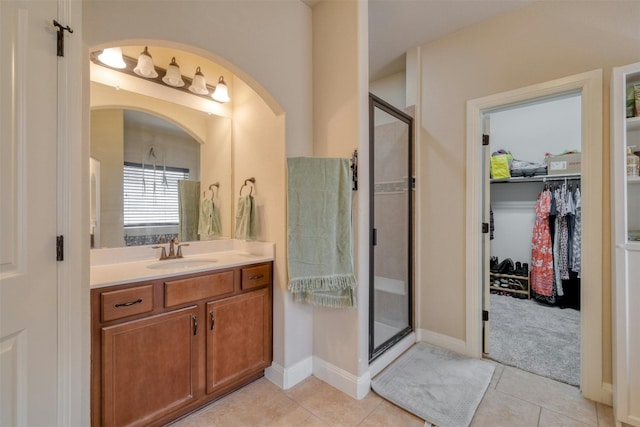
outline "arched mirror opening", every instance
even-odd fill
[[[90,220],[91,248],[102,248],[157,244],[178,236],[180,241],[206,240],[231,237],[232,206],[231,169],[231,103],[220,103],[207,97],[216,89],[207,89],[210,93],[206,96],[188,90],[184,91],[106,66],[98,65],[95,59],[100,51],[92,52],[91,72],[90,183]],[[225,75],[226,82],[234,80],[229,72],[203,58],[181,51],[156,47],[126,46],[121,48],[126,57],[134,58],[141,52],[153,52],[153,61],[158,64],[180,58],[182,70],[192,69],[202,75]],[[206,221],[201,221],[200,211],[202,200],[212,200],[214,208]],[[162,68],[156,67],[158,80],[164,77]],[[191,87],[192,81],[183,76],[184,81]]]

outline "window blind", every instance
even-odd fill
[[[189,179],[189,169],[148,165],[125,162],[123,179],[124,227],[163,225],[177,225],[179,220],[178,180]]]

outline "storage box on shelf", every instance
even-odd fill
[[[547,158],[548,171],[548,175],[553,175],[579,173],[581,172],[581,153],[569,153],[571,154],[551,155]]]

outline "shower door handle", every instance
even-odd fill
[[[371,242],[372,240],[372,246],[377,246],[377,229],[373,228],[372,231]]]

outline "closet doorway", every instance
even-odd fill
[[[369,149],[370,193],[370,278],[369,324],[369,360],[372,361],[413,331],[413,187],[413,121],[412,117],[370,93],[369,110],[369,125],[370,145]]]
[[[489,280],[485,287],[485,309],[492,325],[484,334],[484,356],[498,362],[576,386],[580,383],[581,204],[581,94],[576,91],[484,112],[485,134],[489,143],[488,148],[490,177],[486,197],[489,202]]]
[[[467,101],[466,190],[466,342],[469,356],[483,357],[483,334],[491,331],[491,309],[489,302],[483,307],[484,297],[491,297],[488,291],[490,259],[488,198],[486,206],[486,219],[484,215],[484,194],[489,195],[489,188],[488,165],[489,148],[483,145],[483,116],[488,113],[520,105],[573,93],[579,93],[581,97],[581,171],[580,190],[584,197],[582,201],[582,245],[581,249],[582,267],[580,291],[580,389],[584,397],[601,402],[611,401],[611,392],[607,384],[610,380],[606,365],[609,361],[610,347],[608,300],[608,293],[603,293],[603,194],[603,144],[602,121],[603,114],[602,85],[602,69],[586,72]],[[489,311],[487,321],[482,309],[488,307]],[[487,234],[483,234],[483,223],[486,223]]]

